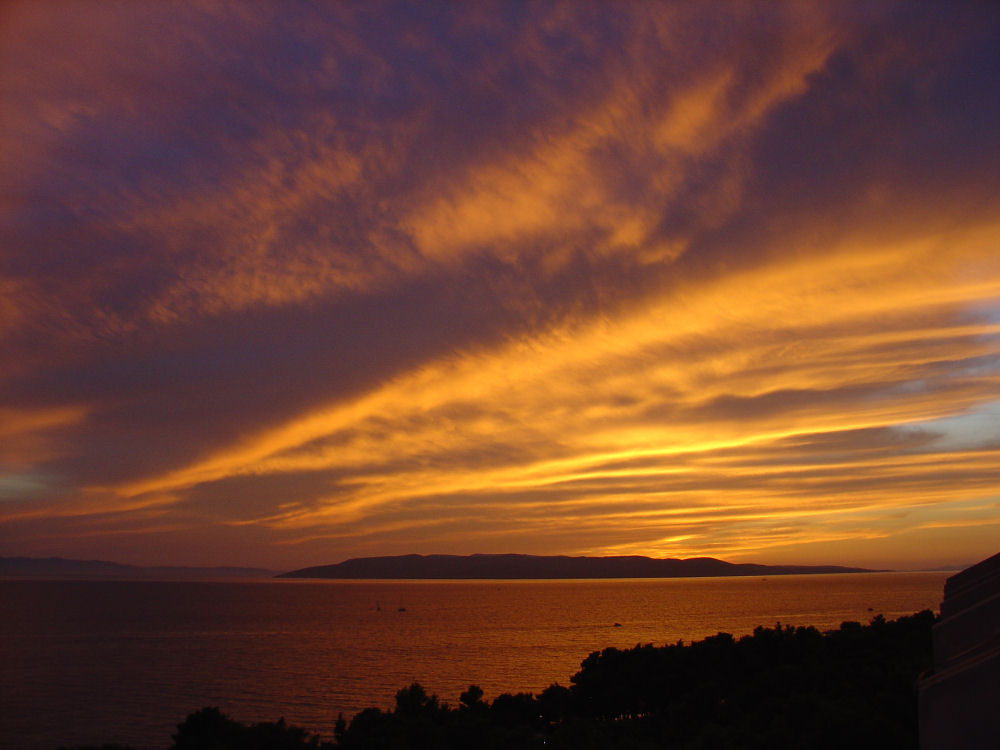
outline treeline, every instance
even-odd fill
[[[805,748],[815,749],[918,748],[916,681],[932,663],[931,636],[934,614],[926,611],[894,621],[878,616],[867,626],[851,622],[824,634],[811,627],[758,627],[753,634],[737,639],[725,632],[688,645],[641,645],[625,650],[610,648],[588,655],[568,687],[553,684],[537,695],[529,693],[503,694],[488,702],[479,688],[471,685],[452,707],[416,684],[398,691],[393,710],[365,709],[348,722],[339,717],[331,743],[282,721],[245,726],[208,707],[191,715],[179,727],[171,750],[415,750],[556,748],[560,750],[676,748],[685,750]]]

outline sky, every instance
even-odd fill
[[[247,565],[286,569],[362,556],[413,553],[711,556],[733,561],[911,568],[970,564],[1000,550],[1000,6],[991,2],[329,2],[31,1],[0,8],[0,554],[107,559],[136,564]]]

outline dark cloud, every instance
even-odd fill
[[[824,507],[837,534],[871,532],[839,498],[867,486],[893,509],[964,482],[963,498],[985,493],[988,455],[948,454],[937,471],[837,474],[838,467],[938,451],[928,419],[960,418],[990,401],[996,379],[995,195],[1000,192],[997,11],[990,3],[775,4],[577,3],[168,4],[149,2],[85,5],[40,2],[9,5],[0,27],[0,378],[0,471],[13,489],[34,476],[31,492],[4,501],[17,515],[8,535],[26,551],[104,543],[138,560],[149,538],[177,559],[206,560],[213,539],[230,550],[254,538],[266,559],[310,561],[324,550],[459,551],[462,529],[486,551],[519,543],[527,550],[737,549],[739,533],[764,540],[766,531],[731,517],[728,501],[785,519],[798,492],[802,517],[782,527],[782,540],[826,537],[806,519]],[[676,524],[646,511],[685,509],[696,515]],[[699,510],[707,492],[718,495],[715,509]]]
[[[879,220],[898,230],[922,231],[936,222],[973,220],[981,212],[980,197],[1000,190],[1000,154],[989,144],[1000,123],[1000,108],[995,98],[983,94],[1000,73],[1000,55],[995,42],[1000,19],[995,5],[958,2],[943,16],[935,4],[901,4],[861,13],[855,24],[858,41],[835,52],[821,71],[811,74],[808,91],[778,108],[770,123],[757,136],[750,196],[756,197],[746,214],[756,218],[791,214],[804,224],[822,223],[828,233],[857,221]]]

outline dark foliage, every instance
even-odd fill
[[[823,634],[813,628],[761,627],[739,640],[724,632],[689,645],[639,645],[627,650],[611,648],[587,656],[568,688],[554,683],[539,695],[505,693],[487,703],[480,688],[471,684],[454,709],[415,683],[397,692],[395,708],[387,711],[369,707],[348,722],[338,716],[332,744],[282,721],[244,726],[211,707],[199,710],[179,725],[172,750],[510,750],[528,748],[567,750],[693,750],[852,749],[918,748],[916,680],[932,664],[931,631],[935,615],[926,611],[890,622],[878,615],[868,626],[844,622],[838,630]],[[129,750],[107,746],[95,750]]]
[[[693,644],[658,647],[643,644],[627,650],[610,648],[587,656],[569,688],[553,684],[538,696],[501,694],[488,705],[475,685],[461,695],[459,708],[451,709],[415,685],[397,694],[397,708],[387,713],[371,709],[358,715],[340,735],[340,748],[556,748],[562,750],[610,748],[747,748],[917,748],[916,682],[919,674],[930,666],[932,613],[927,611],[889,623],[877,616],[869,626],[845,622],[840,629],[823,635],[814,628],[758,627],[752,635],[737,639],[724,632]]]
[[[206,707],[188,716],[184,722],[178,725],[178,732],[173,736],[174,744],[171,750],[291,750],[318,749],[321,745],[318,736],[312,736],[304,729],[286,724],[282,718],[275,723],[265,722],[247,726],[233,720],[214,707]]]

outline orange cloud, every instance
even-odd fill
[[[69,406],[45,408],[0,408],[0,469],[5,465],[19,467],[30,467],[50,459],[59,453],[61,448],[51,433],[80,423],[86,416],[89,409],[83,406]]]
[[[836,459],[803,451],[785,460],[787,441],[878,428],[917,428],[921,422],[966,411],[995,398],[1000,376],[939,374],[934,370],[945,353],[958,363],[995,353],[1000,324],[964,321],[961,307],[1000,294],[1000,275],[967,275],[965,267],[987,267],[998,227],[986,226],[948,235],[946,254],[939,235],[879,247],[858,236],[829,251],[722,276],[644,304],[619,320],[582,321],[485,352],[456,355],[405,374],[359,398],[314,411],[177,472],[118,489],[126,496],[175,490],[236,475],[333,470],[351,477],[324,501],[253,520],[282,531],[298,530],[304,539],[351,534],[321,530],[363,523],[387,528],[434,523],[420,517],[442,511],[452,520],[517,508],[517,521],[495,519],[491,527],[564,524],[641,538],[634,548],[673,554],[682,549],[694,554],[727,527],[734,538],[747,524],[795,522],[782,538],[803,543],[817,534],[816,519],[829,524],[871,510],[915,507],[989,495],[998,463],[994,450],[845,455]],[[408,521],[391,520],[405,509],[414,516]],[[676,534],[690,526],[704,529],[696,534]],[[658,548],[657,533],[672,542]],[[963,478],[942,486],[943,476]],[[872,330],[875,319],[890,323]]]
[[[372,26],[344,5],[298,9],[148,6],[61,15],[19,4],[1,33],[0,201],[0,468],[16,477],[55,477],[48,495],[5,498],[5,520],[48,538],[174,534],[254,535],[301,555],[340,550],[526,545],[536,550],[746,555],[759,551],[832,550],[941,529],[994,514],[997,436],[988,421],[1000,383],[1000,225],[991,211],[996,171],[984,146],[991,110],[968,97],[974,56],[991,47],[967,19],[927,48],[939,19],[800,3],[771,8],[635,3],[615,10],[571,4],[532,7],[521,22],[487,6],[454,9],[446,24],[415,9],[404,25],[388,14]]]

